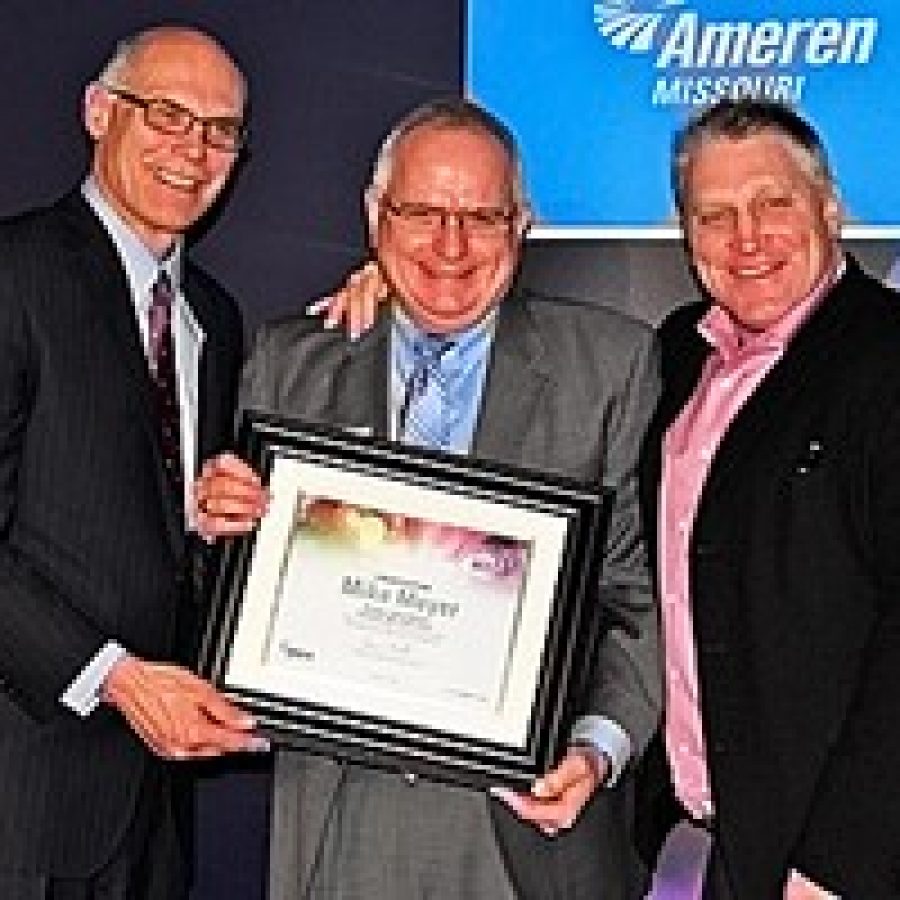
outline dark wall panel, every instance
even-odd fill
[[[461,58],[461,16],[455,0],[193,0],[189,2],[130,0],[126,3],[99,3],[94,0],[6,0],[0,6],[0,82],[6,86],[0,159],[0,214],[8,214],[59,195],[80,178],[86,167],[88,145],[80,124],[80,94],[118,37],[149,24],[166,21],[193,23],[212,31],[234,51],[251,80],[252,139],[247,159],[216,221],[205,228],[197,249],[199,259],[238,296],[251,324],[328,289],[365,251],[358,198],[377,142],[392,120],[425,97],[459,90]]]

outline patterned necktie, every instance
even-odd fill
[[[181,453],[180,418],[177,381],[171,319],[174,293],[168,274],[161,269],[152,289],[152,298],[149,313],[149,361],[160,428],[161,446],[163,458],[174,496],[180,509],[183,505],[183,475]]]
[[[455,412],[450,402],[446,374],[441,369],[441,362],[456,344],[453,340],[437,337],[430,337],[416,341],[413,350],[413,366],[407,379],[404,398],[399,417],[399,429],[402,440],[407,443],[436,449],[451,450],[449,435],[455,422]]]

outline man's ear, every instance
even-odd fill
[[[368,246],[374,255],[378,244],[378,233],[380,225],[380,216],[379,201],[380,197],[376,190],[374,185],[369,185],[363,193],[363,201],[367,230]]]
[[[113,107],[112,99],[105,89],[99,83],[93,82],[86,87],[83,97],[83,121],[85,128],[92,139],[97,140],[105,135],[108,129]]]
[[[837,194],[832,191],[825,196],[823,203],[823,215],[828,231],[830,237],[835,240],[839,240],[844,217],[844,212],[843,205]]]
[[[514,224],[516,237],[519,242],[524,241],[525,237],[533,222],[533,215],[530,206],[526,206],[518,210]]]

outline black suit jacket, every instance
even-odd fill
[[[48,209],[32,212],[0,225],[0,673],[0,871],[81,876],[100,866],[113,852],[133,817],[144,779],[159,779],[162,771],[116,713],[103,707],[83,721],[58,703],[61,694],[95,652],[110,638],[148,660],[174,659],[178,618],[189,610],[188,546],[162,465],[147,368],[126,278],[113,245],[92,211],[77,192]],[[236,374],[242,351],[241,319],[232,301],[203,273],[188,263],[183,290],[206,336],[201,363],[199,446],[205,456],[227,440],[231,430]]]
[[[778,898],[787,872],[792,866],[841,896],[870,900],[900,896],[900,717],[894,692],[900,684],[900,302],[895,294],[864,274],[851,258],[847,270],[733,422],[717,452],[702,496],[690,546],[690,571],[702,710],[720,842],[739,900]],[[707,307],[701,304],[677,311],[662,327],[664,395],[650,446],[647,502],[654,505],[659,472],[659,438],[691,395],[709,349],[694,327]]]

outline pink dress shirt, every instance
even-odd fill
[[[713,349],[706,361],[697,388],[664,437],[659,526],[659,563],[665,667],[665,743],[676,796],[691,815],[701,820],[714,814],[699,696],[696,654],[690,600],[689,546],[700,498],[714,456],[733,419],[781,357],[791,339],[845,269],[842,262],[827,272],[805,299],[790,309],[781,319],[764,331],[751,331],[739,325],[722,307],[714,306],[696,327]]]

